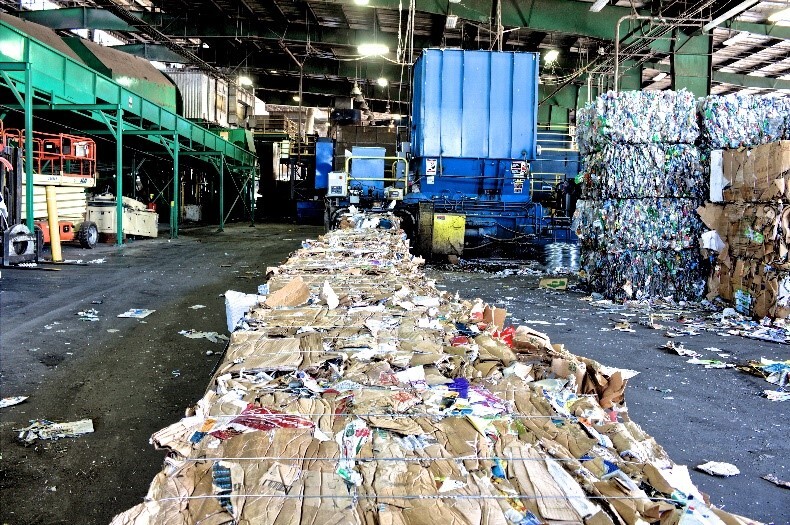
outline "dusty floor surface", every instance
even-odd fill
[[[64,253],[68,259],[106,259],[106,263],[64,267],[58,272],[3,269],[0,284],[0,396],[30,395],[26,403],[0,410],[0,523],[12,525],[41,524],[105,524],[119,512],[141,501],[153,476],[160,470],[164,454],[148,445],[149,435],[181,417],[185,408],[201,397],[224,345],[178,335],[180,329],[225,332],[223,291],[231,289],[252,293],[264,278],[266,266],[279,263],[306,238],[321,234],[317,227],[286,225],[234,225],[221,235],[206,227],[182,233],[180,239],[135,241],[120,249],[106,245],[90,252],[72,248]],[[790,492],[759,478],[771,472],[781,479],[790,479],[790,446],[788,442],[788,403],[774,403],[755,395],[770,384],[734,370],[705,370],[656,348],[666,341],[661,332],[636,326],[636,333],[602,332],[615,316],[595,310],[576,293],[548,293],[537,289],[537,278],[432,270],[446,289],[468,297],[480,297],[508,308],[513,324],[533,320],[548,324],[534,325],[573,351],[610,365],[634,368],[642,373],[630,381],[626,394],[631,416],[662,443],[676,462],[694,465],[712,459],[736,464],[743,474],[724,480],[693,471],[693,480],[728,510],[779,524],[790,524]],[[58,421],[93,418],[96,432],[82,437],[22,446],[11,431],[38,417]],[[738,338],[706,334],[682,339],[688,348],[718,347],[738,358],[788,359],[790,347]],[[143,321],[115,317],[131,307],[158,310]],[[90,307],[99,311],[99,322],[80,321],[76,312]],[[189,309],[199,303],[207,308]]]

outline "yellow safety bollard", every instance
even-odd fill
[[[47,209],[50,237],[51,254],[53,262],[62,262],[60,231],[57,203],[56,186],[45,186]]]

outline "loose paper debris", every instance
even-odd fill
[[[4,408],[16,405],[21,403],[25,401],[29,397],[25,396],[15,396],[11,397],[7,397],[0,399],[0,408]]]
[[[62,423],[55,423],[44,419],[33,421],[31,425],[21,429],[17,429],[18,435],[18,439],[27,443],[31,443],[37,439],[50,440],[55,440],[67,437],[76,437],[88,433],[94,432],[93,423],[91,419],[86,419],[72,422]]]
[[[189,330],[185,330],[179,331],[179,334],[191,339],[196,339],[203,338],[207,339],[213,343],[217,343],[221,341],[227,341],[228,337],[213,331],[211,332],[199,331],[192,329]]]
[[[696,468],[699,470],[712,475],[723,477],[728,477],[740,474],[739,469],[734,465],[728,463],[711,461],[697,466]]]
[[[117,317],[122,318],[129,318],[142,319],[146,317],[155,312],[155,310],[143,309],[130,309],[123,313],[118,315]]]

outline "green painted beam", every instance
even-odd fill
[[[670,57],[672,73],[672,90],[679,90],[685,88],[698,97],[710,95],[712,66],[711,56],[712,50],[712,34],[705,34],[693,36],[688,36],[680,31],[676,31],[675,47]]]
[[[790,90],[790,80],[783,80],[774,78],[760,77],[734,73],[726,73],[718,71],[714,71],[711,78],[713,82],[724,83],[744,88],[769,89],[786,89]],[[658,71],[670,73],[671,71],[670,67],[664,64],[654,63],[646,63],[645,66]]]
[[[725,83],[748,88],[775,89],[786,89],[790,90],[790,80],[784,80],[773,78],[751,76],[742,74],[730,73],[714,72],[712,80],[715,82]]]
[[[719,27],[725,27],[737,31],[746,31],[758,35],[770,36],[777,39],[790,40],[790,26],[781,26],[774,24],[749,23],[747,22],[734,21],[729,24],[723,24]]]
[[[191,63],[191,61],[163,45],[159,44],[142,43],[140,44],[131,44],[112,46],[112,48],[149,60],[171,63],[178,63],[182,64]]]
[[[619,90],[632,90],[637,91],[641,89],[642,71],[642,67],[632,60],[626,60],[621,66],[621,70],[623,73],[619,81]]]
[[[19,18],[51,28],[63,30],[72,29],[96,29],[135,32],[139,30],[105,9],[85,7],[71,7],[67,8],[30,11],[21,11],[16,14]]]
[[[22,63],[29,62],[33,81],[32,88],[37,98],[49,104],[75,104],[89,106],[97,104],[109,104],[122,107],[125,115],[142,123],[145,128],[165,130],[176,133],[190,149],[222,150],[232,163],[248,166],[256,166],[257,159],[253,153],[227,141],[216,134],[191,122],[127,89],[110,78],[100,74],[83,64],[49,47],[10,25],[0,21],[0,62]],[[25,85],[25,73],[12,71],[7,74],[17,90]],[[106,123],[99,115],[99,111],[88,110],[91,118]]]

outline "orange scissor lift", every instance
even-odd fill
[[[33,186],[52,186],[58,188],[91,188],[96,186],[96,146],[94,141],[88,138],[69,134],[53,134],[34,131],[32,139],[33,145]],[[86,206],[84,202],[78,212],[70,212],[71,217],[58,220],[61,241],[78,241],[84,248],[93,248],[98,241],[98,230],[96,224],[85,220]],[[24,152],[25,130],[4,128],[0,120],[0,140],[3,150],[7,147],[15,147]],[[42,213],[34,207],[35,225],[42,230],[44,243],[50,243],[50,231],[46,213]]]

